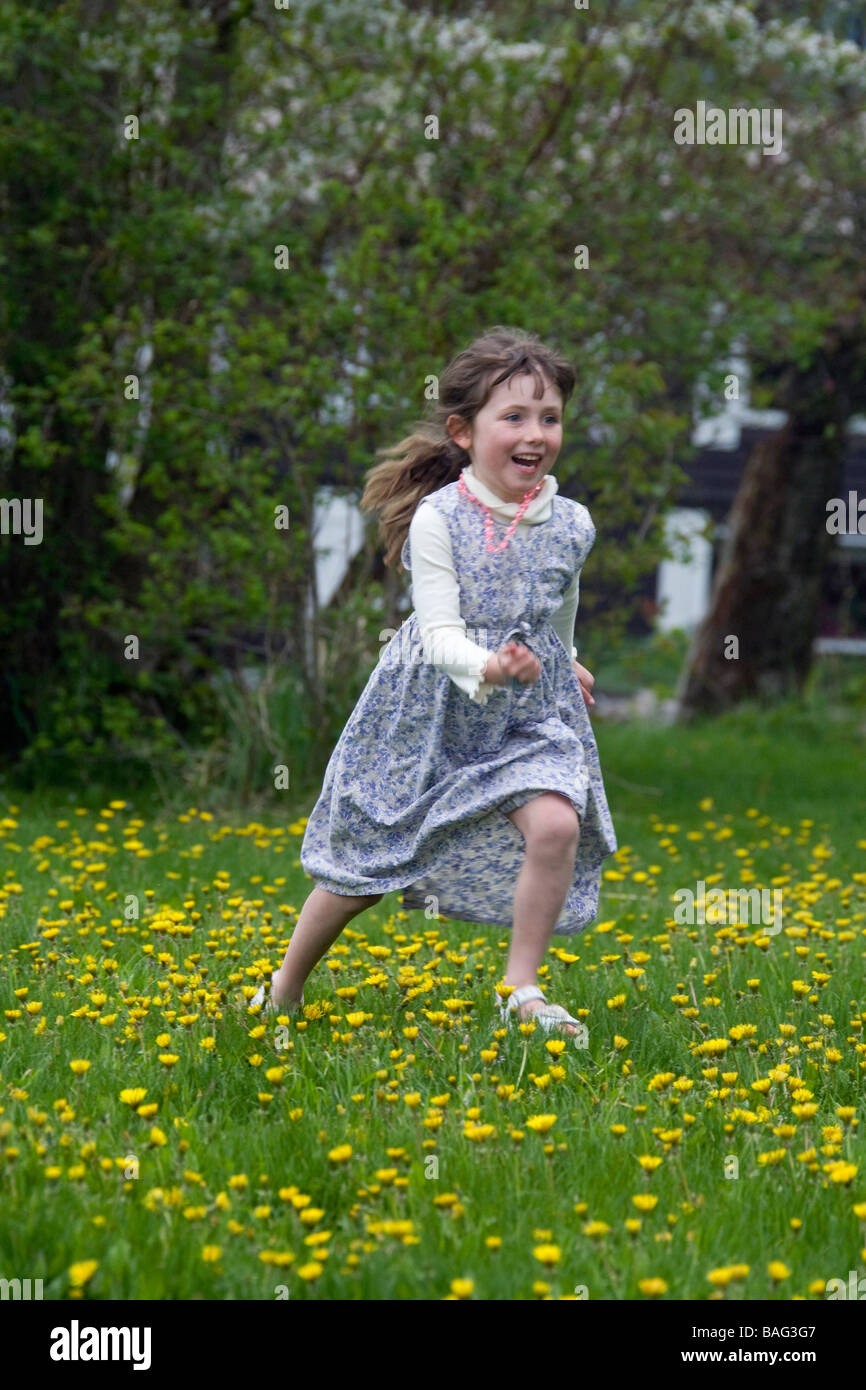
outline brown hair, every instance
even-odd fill
[[[517,374],[532,373],[537,384],[536,398],[544,393],[544,376],[559,389],[564,404],[576,386],[576,373],[568,360],[524,330],[496,326],[485,332],[451,360],[439,380],[439,397],[426,417],[416,422],[411,433],[394,446],[375,450],[383,460],[370,469],[360,503],[361,511],[379,511],[379,536],[386,549],[384,564],[395,567],[417,506],[426,495],[457,479],[471,456],[450,437],[444,422],[454,413],[470,425],[497,385]]]

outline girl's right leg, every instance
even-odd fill
[[[342,896],[316,886],[309,895],[300,913],[282,964],[272,978],[271,997],[276,1006],[292,1006],[300,1002],[305,981],[312,970],[349,922],[362,911],[376,904],[385,895],[377,894],[366,896]]]
[[[515,886],[512,933],[504,982],[516,988],[529,984],[537,984],[537,973],[547,951],[573,875],[580,832],[579,818],[573,804],[559,792],[543,792],[507,814],[523,835],[526,843],[524,861]],[[539,1000],[528,1000],[518,1011],[522,1018],[544,1007]],[[567,1034],[577,1034],[575,1026],[562,1024]]]

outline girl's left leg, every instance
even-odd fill
[[[512,936],[504,981],[516,988],[537,982],[537,972],[546,952],[573,877],[580,828],[578,816],[571,802],[558,792],[544,792],[507,814],[527,841],[524,862],[517,880],[514,899]],[[540,1000],[529,1000],[519,1009],[522,1018],[544,1006]],[[572,1025],[562,1025],[567,1033],[574,1034],[578,1030]]]

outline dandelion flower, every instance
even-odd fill
[[[542,1244],[535,1247],[532,1252],[534,1257],[541,1263],[551,1267],[558,1263],[561,1258],[561,1250],[557,1245],[551,1244]]]
[[[651,1155],[644,1154],[637,1157],[637,1161],[644,1170],[650,1173],[654,1171],[663,1161],[660,1157]]]
[[[467,1124],[464,1129],[464,1137],[473,1141],[482,1142],[496,1133],[493,1124]]]
[[[139,1087],[137,1088],[128,1088],[121,1091],[119,1097],[122,1103],[132,1106],[136,1106],[141,1103],[147,1093],[147,1089]]]
[[[642,1212],[648,1212],[653,1210],[658,1202],[658,1197],[650,1194],[638,1194],[633,1196],[631,1200],[638,1210]]]
[[[324,1214],[324,1210],[312,1207],[306,1207],[300,1213],[300,1220],[306,1224],[312,1225],[319,1221]]]
[[[659,1277],[653,1277],[640,1280],[638,1286],[642,1294],[649,1297],[655,1297],[660,1296],[668,1291],[668,1286],[665,1280]]]
[[[839,1162],[833,1164],[829,1172],[830,1182],[845,1184],[850,1183],[856,1175],[858,1170],[858,1165],[853,1163]]]
[[[556,1121],[557,1116],[553,1114],[542,1114],[529,1117],[525,1122],[527,1127],[538,1133],[547,1133],[553,1126]]]
[[[458,1299],[468,1298],[472,1293],[474,1289],[474,1280],[467,1278],[456,1278],[451,1281],[450,1289],[453,1295]]]
[[[83,1287],[93,1275],[98,1267],[99,1262],[95,1260],[84,1260],[72,1264],[68,1270],[72,1287],[77,1288]]]

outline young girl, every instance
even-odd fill
[[[576,382],[571,364],[526,332],[494,328],[457,355],[442,375],[433,417],[391,450],[369,475],[360,506],[379,511],[386,563],[411,569],[414,610],[384,649],[328,763],[320,796],[307,823],[300,859],[316,883],[301,911],[282,964],[272,977],[269,1012],[299,1007],[306,978],[352,918],[393,890],[403,889],[403,908],[512,929],[504,983],[512,987],[506,1010],[573,1035],[582,1026],[560,1005],[548,1004],[535,980],[552,935],[577,934],[597,913],[601,861],[617,849],[587,709],[594,678],[578,664],[572,643],[580,572],[596,534],[586,507],[561,496],[551,470],[562,445],[562,409]],[[251,1005],[266,1003],[262,986]]]

